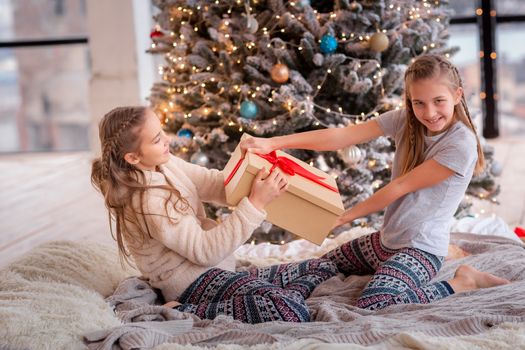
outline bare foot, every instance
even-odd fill
[[[448,251],[448,253],[445,259],[445,260],[449,261],[447,260],[459,259],[470,255],[471,254],[467,252],[458,246],[453,244],[449,244]]]
[[[454,278],[448,281],[451,286],[456,293],[483,288],[493,287],[508,284],[511,282],[506,279],[498,277],[489,273],[480,271],[468,265],[460,265],[456,271]]]

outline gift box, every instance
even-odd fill
[[[334,178],[322,171],[282,151],[275,151],[265,155],[261,155],[248,152],[243,156],[238,145],[224,169],[226,197],[228,205],[236,206],[242,198],[250,194],[253,180],[260,169],[264,167],[271,171],[278,166],[287,178],[289,185],[288,190],[265,207],[268,221],[316,244],[321,245],[333,226],[336,220],[344,211],[343,203]],[[246,133],[241,139],[247,138]]]

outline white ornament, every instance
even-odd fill
[[[316,159],[316,167],[325,172],[327,172],[331,169],[330,168],[327,164],[325,159],[323,155],[318,155],[318,157]]]
[[[364,153],[360,148],[354,145],[347,147],[342,150],[339,151],[339,153],[344,162],[349,165],[355,165],[357,164],[364,159],[365,154]]]
[[[247,28],[250,33],[254,34],[257,32],[259,25],[257,21],[254,16],[248,15],[247,18],[247,25],[246,23]]]
[[[205,153],[201,152],[194,152],[190,158],[190,162],[194,164],[206,167],[209,163],[209,159],[207,155]]]

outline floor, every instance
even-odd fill
[[[90,184],[90,155],[86,153],[76,153],[72,154],[33,154],[0,156],[0,266],[42,242],[62,239],[103,241],[111,242],[106,211],[101,197]]]
[[[90,164],[92,156],[88,153],[77,153],[61,154],[25,154],[0,156],[0,267],[39,244],[47,241],[64,239],[97,241],[113,243],[109,230],[107,214],[101,197],[90,184]],[[498,179],[502,190],[499,196],[500,205],[485,203],[479,204],[475,211],[481,216],[496,215],[502,217],[512,230],[517,226],[525,227],[525,163],[523,156],[525,152],[525,139],[499,139],[488,142],[495,147],[495,157],[503,166],[503,173]]]

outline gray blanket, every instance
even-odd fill
[[[153,347],[161,343],[196,344],[203,345],[234,344],[251,345],[264,343],[287,342],[297,339],[310,338],[329,343],[352,343],[366,345],[377,343],[400,332],[415,331],[432,336],[457,336],[481,333],[502,322],[525,322],[525,250],[523,245],[500,237],[453,233],[451,241],[473,255],[447,262],[437,276],[435,280],[450,279],[459,264],[469,264],[479,269],[510,279],[513,284],[457,294],[434,303],[423,305],[394,305],[378,311],[363,310],[353,306],[370,276],[334,277],[317,287],[307,302],[315,322],[301,323],[270,322],[256,325],[245,324],[224,316],[211,320],[201,320],[194,316],[160,306],[156,292],[145,282],[137,278],[131,278],[122,282],[115,293],[106,300],[114,306],[118,316],[125,324],[117,328],[90,333],[84,337],[89,349],[136,349]]]

